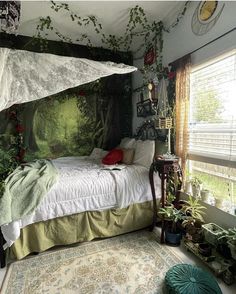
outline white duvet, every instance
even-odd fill
[[[152,200],[151,188],[149,181],[149,172],[147,168],[139,165],[129,165],[125,168],[121,170],[103,170],[101,164],[95,160],[88,157],[64,157],[52,161],[58,172],[58,180],[44,198],[33,214],[12,222],[1,227],[3,235],[6,241],[5,247],[10,247],[20,235],[20,229],[30,224],[51,219],[58,217],[69,215],[86,211],[103,210],[110,208],[123,208],[135,203],[140,203]],[[156,197],[161,198],[160,179],[156,174],[155,185]]]

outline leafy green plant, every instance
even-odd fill
[[[190,180],[190,181],[192,185],[192,186],[199,187],[201,187],[199,186],[203,183],[202,182],[199,178],[195,177],[192,177]]]
[[[167,205],[172,205],[173,201],[176,199],[175,195],[174,195],[170,192],[168,192],[166,199],[166,205],[169,206]]]
[[[179,210],[174,207],[174,205],[172,205],[164,208],[160,208],[158,212],[159,215],[165,218],[165,220],[170,222],[171,224],[171,231],[172,233],[176,233],[177,231],[177,223],[183,221],[186,217],[183,212],[184,211]]]
[[[186,219],[184,220],[182,224],[184,227],[188,225],[189,224],[193,225],[197,222],[204,222],[203,215],[205,214],[204,210],[207,208],[200,204],[198,199],[194,198],[191,196],[190,195],[188,199],[182,207],[182,212],[186,215]]]

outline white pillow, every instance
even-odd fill
[[[134,138],[130,138],[126,137],[122,139],[120,144],[119,146],[120,148],[131,149],[135,148],[136,144],[136,140]]]
[[[133,163],[136,164],[142,165],[143,166],[149,168],[153,161],[154,154],[155,150],[155,141],[153,140],[147,140],[143,141],[141,140],[137,140],[136,143],[136,147],[135,152],[134,159]]]
[[[100,148],[94,148],[89,157],[92,159],[98,160],[103,158],[107,153],[109,152]]]

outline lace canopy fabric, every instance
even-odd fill
[[[18,29],[19,25],[21,10],[21,2],[19,1],[0,1],[0,31],[3,31],[7,33],[16,33]]]
[[[101,62],[90,60],[83,58],[79,58],[60,56],[51,54],[30,52],[31,51],[18,50],[14,50],[6,48],[0,48],[0,111],[9,107],[14,104],[18,104],[43,98],[60,92],[69,88],[71,88],[94,81],[100,78],[114,74],[124,74],[132,72],[136,70],[135,67],[122,64],[118,64],[111,62]]]

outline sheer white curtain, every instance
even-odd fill
[[[101,62],[80,58],[60,56],[51,54],[30,52],[31,51],[15,50],[4,48],[0,48],[0,111],[9,107],[14,104],[18,104],[43,98],[55,94],[64,90],[97,80],[97,79],[114,74],[124,74],[132,72],[136,70],[135,67],[122,64],[118,64],[111,62]]]

